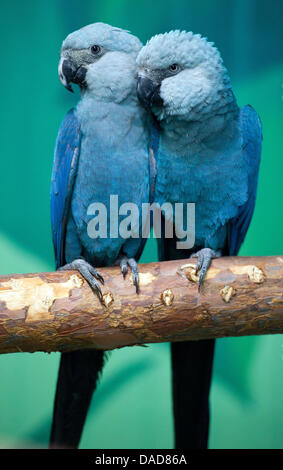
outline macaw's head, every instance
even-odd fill
[[[142,48],[137,57],[138,77],[137,91],[140,101],[145,105],[152,108],[154,113],[160,121],[175,118],[192,121],[208,116],[227,105],[227,101],[233,100],[233,96],[228,75],[218,51],[213,44],[197,34],[178,30],[155,36]]]
[[[126,31],[103,23],[95,23],[84,27],[68,35],[62,45],[58,69],[59,77],[62,83],[68,90],[73,91],[71,83],[78,84],[83,91],[88,90],[96,96],[117,100],[123,100],[136,86],[136,57],[142,45],[138,38]]]

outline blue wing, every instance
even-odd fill
[[[228,225],[228,254],[231,256],[236,256],[243,242],[253,215],[255,204],[258,179],[258,175],[261,155],[262,139],[262,128],[260,119],[255,110],[249,105],[248,105],[241,108],[240,115],[240,123],[243,139],[243,151],[246,152],[248,171],[248,199],[246,203],[240,207],[237,216],[232,219],[231,220]]]
[[[53,243],[56,263],[56,269],[66,263],[65,262],[64,250],[65,244],[66,228],[74,183],[77,171],[80,149],[81,136],[80,125],[72,108],[66,115],[60,127],[56,142],[51,182],[51,219]]]

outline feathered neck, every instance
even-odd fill
[[[217,145],[218,142],[225,145],[226,141],[234,140],[238,134],[238,126],[239,108],[233,94],[226,100],[222,100],[215,104],[215,108],[208,113],[203,112],[199,117],[196,113],[192,118],[191,114],[179,116],[169,116],[159,121],[161,129],[161,136],[164,145],[176,153],[185,154],[190,151],[195,152],[195,148],[203,148]]]

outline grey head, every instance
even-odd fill
[[[136,67],[135,63],[136,57],[142,45],[138,38],[126,31],[109,25],[104,23],[95,23],[86,26],[68,35],[62,44],[58,69],[59,78],[61,82],[69,91],[73,91],[71,83],[78,84],[83,91],[89,90],[102,96],[106,95],[108,96],[125,92],[135,81]]]
[[[219,52],[214,45],[199,35],[184,31],[177,30],[155,36],[142,48],[137,57],[138,78],[137,93],[140,100],[145,106],[150,107],[160,121],[171,119],[175,117],[187,120],[197,120],[212,113],[216,110],[234,101],[234,97],[231,88],[230,81]]]

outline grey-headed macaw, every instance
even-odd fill
[[[137,60],[139,80],[137,90],[140,100],[153,111],[160,124],[160,139],[157,166],[155,201],[161,205],[165,202],[176,203],[195,203],[195,243],[193,248],[186,250],[176,249],[176,239],[162,239],[159,245],[159,255],[161,260],[184,258],[190,256],[198,257],[196,269],[199,274],[199,289],[212,258],[222,255],[237,255],[246,234],[254,211],[261,151],[262,133],[260,120],[253,108],[249,105],[239,109],[231,87],[229,76],[216,47],[199,35],[183,31],[172,31],[154,36],[140,51]],[[175,444],[177,448],[202,448],[207,446],[209,418],[209,392],[211,379],[214,345],[214,340],[173,343],[171,349],[173,372],[173,386],[175,429]],[[184,227],[177,227],[175,218],[176,233]]]
[[[119,231],[110,238],[110,196],[118,196],[119,207],[124,203],[133,202],[140,210],[142,203],[150,202],[150,169],[149,146],[151,123],[150,118],[139,102],[136,93],[136,56],[142,45],[138,38],[123,30],[103,23],[94,23],[72,33],[63,41],[59,65],[59,77],[65,87],[72,91],[71,82],[78,84],[81,90],[81,96],[76,108],[68,112],[61,125],[56,144],[51,187],[51,214],[54,245],[57,269],[77,269],[101,299],[100,281],[103,284],[103,278],[96,268],[119,263],[123,274],[130,268],[138,292],[138,271],[137,262],[142,252],[146,239],[141,237],[141,219],[134,220],[135,237],[122,238]],[[103,352],[98,350],[62,352],[55,401],[50,443],[51,447],[77,447],[79,442],[90,401],[103,365]],[[93,237],[89,225],[94,215],[91,209],[93,203],[102,203],[107,211],[107,238]],[[119,221],[124,218],[120,214]]]

